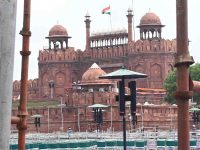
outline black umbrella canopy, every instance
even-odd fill
[[[106,79],[123,79],[121,78],[127,79],[131,79],[136,78],[134,79],[139,78],[145,78],[148,76],[145,74],[141,74],[143,73],[136,72],[129,70],[124,67],[122,67],[122,68],[113,72],[100,76],[99,78]]]

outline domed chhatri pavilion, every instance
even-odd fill
[[[68,48],[68,39],[72,37],[69,37],[67,31],[63,26],[59,25],[55,25],[50,29],[49,34],[49,36],[45,38],[49,39],[49,49],[51,49],[52,48],[51,45],[53,44],[53,49],[57,49],[59,46],[62,50],[64,48],[64,44],[65,44],[65,48]]]
[[[85,49],[83,50],[76,49],[69,44],[70,37],[66,28],[61,25],[54,25],[49,31],[47,38],[49,47],[39,51],[38,62],[38,69],[39,74],[37,79],[29,80],[28,99],[40,101],[44,100],[55,99],[60,100],[61,98],[66,105],[64,113],[65,120],[64,123],[64,128],[70,126],[75,130],[85,130],[89,128],[93,128],[92,120],[92,114],[88,107],[90,105],[98,103],[107,105],[112,107],[112,113],[109,107],[104,116],[105,118],[102,127],[106,128],[110,127],[110,115],[113,114],[112,118],[114,129],[119,129],[120,125],[118,125],[120,118],[118,111],[118,104],[115,100],[116,90],[117,85],[115,81],[104,79],[98,79],[99,76],[116,70],[124,66],[128,69],[149,75],[147,78],[137,80],[137,103],[141,104],[139,108],[144,104],[148,103],[152,103],[156,106],[143,106],[148,109],[144,112],[148,115],[147,119],[143,118],[146,125],[156,126],[158,122],[152,121],[152,117],[157,119],[160,124],[167,124],[162,118],[166,118],[173,109],[166,106],[161,106],[166,91],[163,88],[163,82],[170,71],[173,70],[174,62],[174,56],[176,52],[176,41],[164,39],[162,36],[162,30],[163,26],[160,19],[154,12],[148,12],[142,17],[138,26],[140,34],[140,39],[136,40],[133,40],[132,35],[134,31],[132,22],[133,18],[132,10],[129,9],[127,16],[128,21],[127,30],[122,30],[105,33],[90,33],[90,24],[91,22],[89,13],[85,16],[86,34],[85,45]],[[13,98],[18,97],[20,92],[20,81],[14,81],[13,86]],[[58,119],[59,111],[51,109],[52,116],[53,120]],[[77,118],[80,118],[79,127],[77,127]],[[46,110],[42,111],[37,111],[44,114],[42,115],[46,115]],[[50,129],[54,130],[58,127],[55,125]],[[34,114],[36,112],[31,110],[30,114]],[[163,113],[160,117],[157,115]],[[159,108],[155,105],[160,105]],[[41,120],[45,123],[46,120]],[[154,116],[156,113],[157,117]],[[175,113],[175,108],[173,113]],[[139,117],[139,122],[141,121]]]
[[[62,26],[60,25],[55,25],[50,29],[49,33],[49,37],[61,36],[62,35],[66,37],[68,36],[67,30]]]
[[[160,39],[161,37],[161,28],[165,26],[163,24],[162,26],[160,19],[156,14],[152,12],[149,12],[147,13],[141,18],[139,26],[136,27],[140,28],[140,39],[153,39],[151,38],[157,39],[155,38]]]

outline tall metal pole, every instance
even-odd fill
[[[53,80],[51,80],[49,81],[50,93],[50,98],[53,99],[53,92],[54,84],[55,84]]]
[[[77,113],[78,117],[77,115],[78,119],[78,130],[80,133],[80,117],[79,108],[77,108]]]
[[[124,146],[124,150],[126,150],[126,118],[124,114],[123,117],[123,140]]]
[[[141,106],[141,112],[142,124],[142,133],[144,130],[144,118],[142,117],[144,117],[142,103]]]
[[[124,103],[122,107],[124,107],[123,122],[123,138],[124,150],[126,150],[126,125],[125,110],[125,95],[124,97],[125,93],[125,86],[124,88],[125,84],[125,79],[122,77],[121,83],[122,85],[121,84],[122,88],[121,91],[122,89],[122,94],[123,94],[121,98],[120,96],[120,101],[124,101],[122,102]]]
[[[192,97],[192,91],[190,91],[189,86],[189,67],[193,62],[194,64],[193,58],[190,56],[188,48],[188,15],[187,0],[176,0],[176,11],[177,29],[176,27],[177,33],[177,54],[175,62],[175,67],[177,67],[177,90],[174,95],[177,101],[178,109],[178,149],[181,150],[189,150],[190,145],[189,134],[189,101]]]
[[[20,122],[17,125],[18,131],[19,129],[18,145],[18,149],[21,150],[25,150],[25,135],[27,127],[27,125],[26,121],[28,113],[27,110],[27,98],[28,92],[27,94],[28,80],[28,72],[29,56],[31,52],[29,50],[29,37],[31,36],[30,27],[30,10],[31,4],[30,0],[24,0],[24,12],[23,23],[23,27],[20,33],[23,37],[22,47],[22,51],[20,51],[20,53],[22,56],[22,63],[21,76],[21,80],[20,101],[18,109],[18,117],[20,118]]]
[[[62,102],[62,96],[61,99],[61,107],[60,105],[61,111],[61,129],[63,133],[63,106],[64,104]]]
[[[121,79],[121,81],[118,81],[119,95],[119,112],[120,116],[123,116],[123,136],[124,146],[124,150],[126,150],[126,122],[125,113],[126,115],[125,106],[125,79],[138,78],[143,78],[147,77],[147,75],[125,69],[125,67],[123,67],[120,69],[105,75],[99,77],[99,78],[104,79]],[[132,109],[135,110],[134,107],[133,103],[131,103]],[[135,100],[135,98],[132,99]],[[135,114],[135,112],[132,113]],[[136,106],[136,103],[135,104]]]
[[[10,125],[11,115],[12,95],[13,72],[14,52],[15,39],[16,19],[16,13],[17,1],[15,0],[6,1],[4,0],[0,0],[0,149],[3,150],[8,150],[9,148],[10,134],[11,123]],[[17,122],[18,118],[16,118]]]
[[[53,99],[53,88],[51,86],[50,90],[51,94],[51,97],[49,98]]]
[[[112,103],[111,106],[111,111],[110,109],[111,113],[111,133],[113,130],[113,120],[112,107]]]
[[[170,131],[172,131],[172,109],[171,111],[172,107],[170,105]]]
[[[49,106],[47,106],[48,112],[48,134],[49,132]]]

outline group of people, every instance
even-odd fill
[[[194,125],[200,123],[200,112],[198,112],[194,111],[192,115],[193,123]]]

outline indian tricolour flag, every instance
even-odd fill
[[[109,7],[105,7],[102,11],[102,14],[107,14],[111,15],[110,6],[107,6]]]

